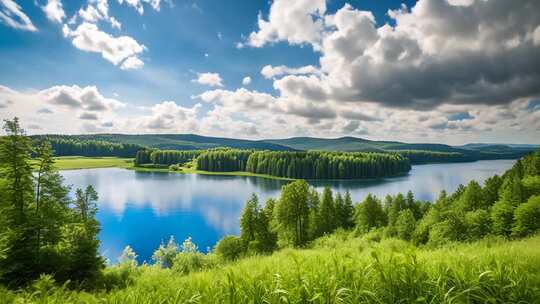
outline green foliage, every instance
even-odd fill
[[[215,250],[216,254],[226,260],[231,261],[235,260],[241,257],[244,253],[246,249],[244,243],[240,237],[234,236],[229,235],[222,238],[216,245]]]
[[[479,210],[467,212],[465,215],[465,223],[467,230],[468,239],[473,240],[477,240],[483,238],[491,232],[491,219],[489,211],[484,209],[479,209]]]
[[[361,230],[366,232],[374,228],[382,227],[386,223],[385,214],[382,208],[380,201],[373,195],[369,194],[364,200],[364,201],[356,206],[356,211],[355,216],[357,228]]]
[[[491,210],[492,229],[495,234],[499,235],[510,236],[512,228],[514,219],[514,207],[511,202],[501,200],[496,202],[493,206]]]
[[[153,253],[152,258],[156,264],[163,268],[171,268],[173,264],[173,261],[179,251],[179,244],[175,240],[172,235],[169,240],[166,244],[161,243],[158,249]]]
[[[400,212],[396,221],[396,228],[397,236],[402,239],[407,241],[411,240],[414,231],[416,227],[416,223],[413,212],[409,208]]]
[[[76,136],[60,135],[44,135],[42,136],[33,136],[32,138],[34,145],[38,146],[45,142],[49,143],[54,151],[56,156],[99,156],[134,157],[139,150],[143,149],[143,146],[137,144],[123,143],[119,143],[101,140],[77,138]]]
[[[281,244],[289,244],[295,246],[304,246],[309,240],[308,232],[309,224],[309,186],[306,181],[298,180],[283,186],[280,198],[275,208],[275,217],[278,224],[278,239]]]
[[[540,196],[531,196],[527,202],[517,207],[514,213],[514,219],[515,223],[513,228],[512,233],[517,236],[524,236],[533,234],[540,230]]]

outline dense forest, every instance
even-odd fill
[[[148,164],[169,166],[170,165],[182,165],[188,162],[190,162],[201,154],[204,150],[187,150],[183,151],[175,150],[155,150],[144,149],[137,151],[135,156],[134,163],[137,166]]]
[[[143,149],[143,146],[136,144],[126,144],[97,140],[85,140],[75,139],[68,136],[55,135],[53,136],[36,136],[32,137],[34,146],[38,146],[44,142],[48,142],[52,147],[55,153],[55,156],[75,156],[104,157],[108,156],[125,157],[129,158],[134,157],[139,150]]]
[[[381,153],[337,152],[310,151],[304,152],[225,150],[209,150],[197,157],[197,169],[214,172],[243,171],[259,174],[266,174],[279,177],[313,179],[342,179],[365,178],[374,178],[394,175],[410,171],[410,161],[397,154]]]

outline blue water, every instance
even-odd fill
[[[172,235],[179,243],[190,236],[202,252],[212,247],[223,235],[239,233],[239,216],[246,200],[254,193],[258,194],[261,202],[270,197],[277,197],[281,188],[286,182],[277,180],[251,177],[188,175],[173,173],[140,172],[116,168],[104,168],[67,171],[61,171],[67,184],[73,185],[73,189],[93,185],[99,193],[99,211],[97,217],[101,224],[101,253],[114,264],[126,245],[130,245],[138,255],[139,262],[151,262],[152,252]],[[369,192],[381,197],[387,194],[405,193],[409,190],[413,191],[417,199],[426,200],[433,200],[441,190],[454,191],[459,184],[465,184],[474,179],[481,182],[492,175],[501,173],[510,168],[515,161],[509,160],[495,160],[468,163],[419,165],[412,168],[408,175],[400,177],[366,181],[310,181],[310,184],[320,190],[327,185],[338,191],[349,190],[354,201],[361,201]]]

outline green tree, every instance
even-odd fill
[[[98,199],[98,195],[94,188],[90,185],[88,185],[85,190],[79,189],[76,190],[76,197],[74,210],[84,223],[88,220],[93,220],[98,210],[96,202]]]
[[[308,240],[309,214],[308,202],[309,198],[309,186],[305,180],[298,180],[283,186],[280,198],[278,203],[276,206],[276,219],[278,223],[278,240],[284,244],[291,244],[294,246],[302,246],[306,244]]]
[[[491,232],[491,220],[490,215],[488,210],[482,209],[477,210],[468,212],[465,215],[465,223],[467,227],[467,235],[470,240],[477,240],[482,238]]]
[[[376,197],[371,194],[368,194],[364,201],[357,205],[355,215],[356,224],[358,229],[363,232],[366,232],[373,228],[377,228],[383,226],[385,222],[385,215],[380,202]]]
[[[353,228],[355,224],[354,221],[354,208],[351,196],[349,191],[347,190],[345,194],[344,201],[344,206],[342,215],[342,219],[343,227],[347,229]]]
[[[514,215],[514,219],[515,223],[512,230],[512,234],[516,236],[524,236],[531,235],[535,233],[540,230],[540,196],[533,196],[525,203],[516,208]]]
[[[256,236],[257,226],[257,222],[259,215],[259,210],[260,208],[257,195],[253,193],[250,199],[247,201],[240,218],[240,222],[241,238],[247,245],[251,242],[255,240]]]
[[[335,214],[336,214],[334,206],[335,206],[332,191],[329,187],[325,187],[322,194],[320,210],[321,225],[320,230],[322,234],[330,233],[336,228],[335,221]]]
[[[39,272],[37,264],[36,243],[36,235],[34,226],[35,220],[35,210],[32,206],[34,199],[34,189],[32,171],[30,164],[30,158],[32,150],[31,143],[20,126],[18,118],[4,121],[4,129],[6,136],[0,137],[0,172],[3,179],[2,194],[3,200],[0,204],[0,216],[4,225],[0,231],[0,239],[5,239],[0,245],[0,252],[4,253],[0,261],[0,282],[10,286],[19,286],[36,278]]]
[[[495,203],[492,208],[491,211],[492,229],[494,233],[498,235],[509,236],[512,231],[514,216],[514,207],[511,202],[500,200]]]
[[[396,223],[396,231],[398,237],[404,240],[411,240],[414,231],[416,227],[416,223],[415,218],[413,212],[409,209],[405,209],[399,213]]]

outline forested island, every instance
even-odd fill
[[[261,151],[230,149],[213,149],[209,150],[181,151],[140,150],[135,157],[135,165],[153,164],[158,165],[183,165],[193,161],[197,170],[213,172],[244,172],[289,178],[320,179],[353,179],[386,177],[408,172],[411,167],[408,159],[397,154],[383,153],[337,152],[310,151],[306,152],[286,151]]]
[[[333,192],[327,187],[320,193],[300,179],[284,185],[279,196],[261,203],[255,194],[247,201],[240,219],[240,235],[224,236],[210,252],[202,253],[190,237],[180,244],[172,238],[154,251],[152,264],[138,265],[135,252],[127,246],[116,265],[107,265],[98,252],[97,193],[90,187],[78,189],[72,199],[56,168],[51,145],[45,142],[35,149],[16,119],[5,123],[6,136],[0,138],[0,223],[5,229],[0,230],[0,298],[6,303],[52,303],[56,302],[113,303],[189,302],[202,303],[300,303],[304,302],[387,303],[404,302],[435,303],[448,301],[462,303],[482,302],[488,299],[495,303],[533,303],[540,298],[538,271],[540,267],[540,221],[540,150],[525,156],[501,176],[493,176],[482,185],[474,181],[452,193],[442,192],[436,202],[418,201],[412,192],[381,198],[369,195],[355,205],[348,193]]]

